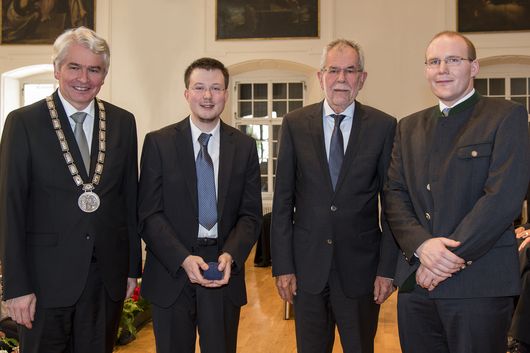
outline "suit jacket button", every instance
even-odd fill
[[[470,265],[474,262],[470,260],[471,261],[467,261],[466,264],[466,265]]]
[[[431,216],[427,211],[425,214],[426,219],[430,221],[431,220]]]
[[[85,238],[87,239],[85,240],[90,240],[90,235],[88,234],[86,234]]]
[[[333,204],[330,208],[332,212],[334,212],[338,210],[338,208],[334,205]]]
[[[431,188],[430,184],[428,184],[427,183],[426,188],[429,192],[431,189]]]
[[[332,239],[327,239],[327,244],[332,245],[333,243]]]
[[[473,157],[477,157],[478,156],[478,152],[475,150],[474,149],[471,153],[472,158]]]

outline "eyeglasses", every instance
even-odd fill
[[[475,59],[459,57],[457,56],[449,56],[445,58],[444,59],[436,58],[429,59],[425,61],[425,65],[429,68],[436,68],[440,66],[443,60],[447,66],[452,67],[459,66],[463,60],[473,62]]]
[[[358,69],[354,66],[351,66],[346,68],[330,67],[321,69],[322,72],[327,72],[328,75],[333,76],[339,76],[341,72],[346,76],[352,76],[359,72],[363,72],[363,69]]]
[[[190,90],[197,94],[204,94],[208,91],[213,95],[219,95],[225,92],[226,89],[222,87],[218,86],[207,87],[203,86],[195,86],[190,88]]]

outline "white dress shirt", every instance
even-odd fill
[[[469,93],[457,101],[450,107],[440,101],[439,102],[439,107],[441,112],[446,108],[450,108],[455,107],[455,106],[471,97],[475,92],[475,91],[474,87]]]
[[[87,141],[89,150],[89,154],[91,153],[92,141],[94,127],[95,111],[95,104],[93,99],[88,106],[84,109],[80,111],[74,107],[64,98],[58,89],[58,94],[61,102],[68,118],[72,131],[74,131],[76,123],[71,117],[74,113],[79,112],[83,112],[87,113],[86,117],[83,123],[83,128]]]

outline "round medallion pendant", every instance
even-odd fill
[[[81,194],[78,199],[78,205],[80,209],[84,212],[89,213],[91,213],[95,211],[99,208],[100,204],[100,199],[97,194],[91,191],[89,191]]]

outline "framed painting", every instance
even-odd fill
[[[320,38],[319,0],[216,0],[216,40],[251,39],[285,39],[308,38]]]
[[[2,22],[1,39],[1,44],[52,44],[58,35],[67,29],[82,26],[95,29],[95,0],[0,0],[2,5],[1,9],[2,11],[1,18]]]
[[[488,32],[509,31],[530,30],[530,1],[526,0],[458,0],[458,32]]]

